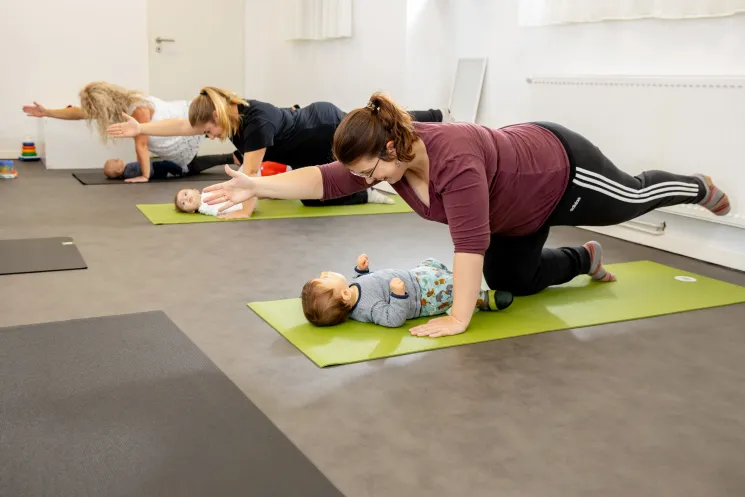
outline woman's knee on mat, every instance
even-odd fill
[[[515,296],[526,296],[535,294],[541,291],[545,288],[538,277],[537,273],[508,271],[500,273],[484,274],[487,285],[492,290],[506,291],[511,293]]]

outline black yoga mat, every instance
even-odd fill
[[[162,311],[1,328],[0,332],[0,496],[121,496],[132,497],[169,496],[336,497],[342,495],[247,397],[194,345]]]
[[[81,269],[86,269],[87,266],[73,239],[69,237],[55,237],[51,238],[0,240],[0,275]]]
[[[71,173],[78,181],[84,185],[135,185],[144,183],[127,183],[122,179],[109,179],[103,174],[103,170],[89,170],[85,171],[78,171]],[[223,169],[215,167],[215,171],[206,171],[198,174],[178,177],[169,177],[165,179],[151,179],[148,183],[158,182],[204,181],[220,182],[230,179]]]

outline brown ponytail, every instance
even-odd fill
[[[218,138],[222,140],[228,139],[237,133],[238,128],[240,124],[240,114],[231,108],[231,104],[238,104],[249,105],[246,101],[233,92],[219,88],[213,87],[204,87],[196,98],[192,102],[189,109],[189,120],[192,127],[201,126],[210,122],[214,122],[223,129],[223,132]]]
[[[362,158],[371,157],[378,157],[385,160],[394,159],[409,163],[415,156],[412,151],[413,145],[418,136],[413,126],[410,114],[396,104],[392,99],[381,93],[374,93],[365,107],[356,109],[349,113],[339,125],[334,135],[333,152],[336,159],[346,165],[353,165]],[[386,148],[387,141],[393,141],[396,151],[396,157],[390,157]]]

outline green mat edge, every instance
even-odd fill
[[[269,301],[251,302],[246,305],[255,313],[271,328],[283,338],[289,342],[308,359],[320,368],[365,362],[413,354],[454,347],[472,345],[491,341],[515,339],[526,336],[576,329],[590,328],[615,323],[620,323],[680,314],[702,310],[723,307],[745,303],[745,297],[718,304],[712,304],[677,312],[653,314],[642,318],[632,318],[616,320],[610,320],[583,326],[562,327],[551,330],[539,330],[502,338],[495,338],[481,339],[468,343],[450,344],[416,351],[387,354],[379,357],[371,357],[337,363],[333,362],[323,363],[317,361],[310,356],[300,347],[269,323],[261,311],[261,304],[285,300],[300,300],[299,298],[289,299],[280,299]],[[649,260],[627,261],[627,262],[647,262],[677,269],[686,275],[703,278],[708,277]],[[742,289],[745,287],[724,281],[716,280],[721,283]],[[440,338],[424,338],[424,340],[440,340]],[[408,328],[407,324],[398,329]],[[611,268],[614,264],[608,264],[607,268]]]
[[[299,216],[283,215],[260,215],[255,217],[240,219],[220,219],[213,216],[207,216],[194,214],[194,216],[199,216],[199,218],[192,221],[184,222],[157,222],[152,220],[143,209],[149,206],[155,206],[174,205],[165,203],[159,204],[136,204],[137,208],[146,219],[153,225],[164,225],[195,224],[221,222],[237,222],[256,221],[280,219],[290,219],[355,216],[376,215],[409,214],[415,211],[399,197],[391,197],[396,200],[396,204],[391,206],[397,208],[388,212],[340,212],[332,214],[323,214],[324,207],[306,207],[313,210],[306,215]],[[371,204],[377,207],[381,207],[388,204]],[[346,206],[333,206],[335,209]]]

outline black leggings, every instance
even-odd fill
[[[303,205],[312,207],[325,206],[354,205],[368,203],[368,194],[367,189],[347,196],[326,200],[308,199],[310,200],[302,200]],[[428,109],[430,110],[408,111],[414,121],[421,122],[442,122],[443,118],[442,111],[434,109]]]
[[[678,175],[658,170],[646,171],[634,177],[620,170],[590,141],[578,134],[557,124],[540,122],[536,123],[554,133],[564,145],[569,159],[571,171],[568,187],[547,222],[535,232],[527,236],[513,237],[493,235],[484,260],[484,275],[489,288],[509,291],[518,296],[535,294],[550,286],[566,283],[581,274],[586,274],[590,268],[589,254],[584,247],[563,247],[556,249],[544,248],[551,226],[604,226],[617,224],[631,220],[660,207],[700,202],[706,194],[706,187],[698,177]]]
[[[233,165],[234,163],[233,154],[218,154],[214,155],[195,156],[188,165],[188,171],[187,175],[196,175],[207,169],[217,166],[221,166],[226,164]]]

